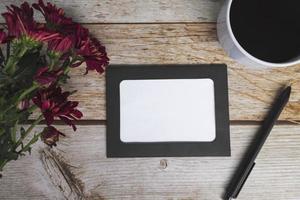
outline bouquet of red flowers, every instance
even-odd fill
[[[31,151],[32,145],[40,138],[45,143],[50,146],[55,146],[60,136],[65,135],[53,126],[54,119],[59,119],[72,127],[75,132],[76,129],[74,122],[84,116],[77,108],[79,102],[67,100],[75,91],[62,91],[61,86],[67,83],[69,78],[68,74],[71,69],[79,66],[84,62],[86,65],[86,74],[91,70],[96,70],[99,74],[103,73],[109,61],[105,48],[100,42],[89,34],[89,30],[74,22],[64,14],[64,10],[50,3],[46,4],[41,0],[38,3],[30,5],[26,2],[19,7],[12,5],[6,9],[8,11],[2,14],[6,23],[0,31],[0,42],[1,46],[0,51],[0,172],[7,162],[17,159],[26,153]],[[41,113],[27,129],[22,126],[29,118],[32,113],[37,110]],[[44,129],[40,133],[32,135],[31,133],[34,127],[44,119],[46,124]],[[34,9],[40,12],[44,17],[46,23],[39,23],[34,20]]]

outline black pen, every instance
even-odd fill
[[[238,170],[234,175],[228,187],[224,198],[227,200],[236,199],[239,193],[247,179],[255,164],[255,160],[271,131],[279,116],[289,100],[290,95],[291,91],[291,86],[289,86],[284,89],[275,102],[271,110],[268,114],[259,130],[258,131],[256,136],[249,147],[248,150],[239,166]]]

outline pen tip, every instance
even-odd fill
[[[287,93],[291,93],[292,88],[291,87],[290,85],[286,87],[285,90]]]

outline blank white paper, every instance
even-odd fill
[[[123,80],[120,84],[120,137],[121,141],[126,143],[135,142],[210,142],[214,140],[216,136],[215,113],[214,82],[210,79],[154,79],[152,80]]]

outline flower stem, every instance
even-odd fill
[[[7,60],[10,56],[10,41],[7,42],[6,56]]]
[[[7,57],[7,62],[4,68],[5,72],[6,72],[10,75],[13,75],[14,74],[16,70],[16,66],[19,61],[25,54],[28,50],[28,48],[26,47],[24,47],[22,48],[16,52],[15,51],[13,55],[12,53],[12,56]]]
[[[39,87],[37,84],[33,84],[30,88],[27,89],[20,95],[16,101],[15,105],[14,104],[9,106],[9,107],[4,110],[3,113],[5,113],[9,110],[15,106],[16,106],[23,100],[23,98],[27,97],[25,96],[29,94]]]
[[[35,136],[23,147],[22,148],[19,152],[18,150],[18,154],[20,154],[20,153],[28,151],[31,147],[30,146],[35,143],[43,132],[38,133],[37,135],[33,135]]]
[[[34,112],[34,109],[35,111],[38,107],[35,105],[33,105],[26,110],[27,111],[30,113]]]
[[[5,59],[5,58],[1,49],[0,47],[0,64],[2,64],[2,63]]]
[[[0,173],[2,171],[4,166],[7,164],[8,160],[6,159],[2,159],[4,160],[0,160]]]
[[[19,102],[20,103],[23,99],[23,98],[27,97],[25,96],[29,94],[39,87],[37,84],[33,84],[30,88],[26,89],[19,97],[17,101],[17,106]]]
[[[16,138],[17,126],[19,122],[19,121],[18,119],[15,123],[15,124],[11,129],[11,138],[13,142],[16,142]]]
[[[22,142],[30,133],[37,124],[42,121],[43,117],[42,113],[31,125],[20,138],[15,145],[15,148],[13,149],[17,149],[17,148]]]

